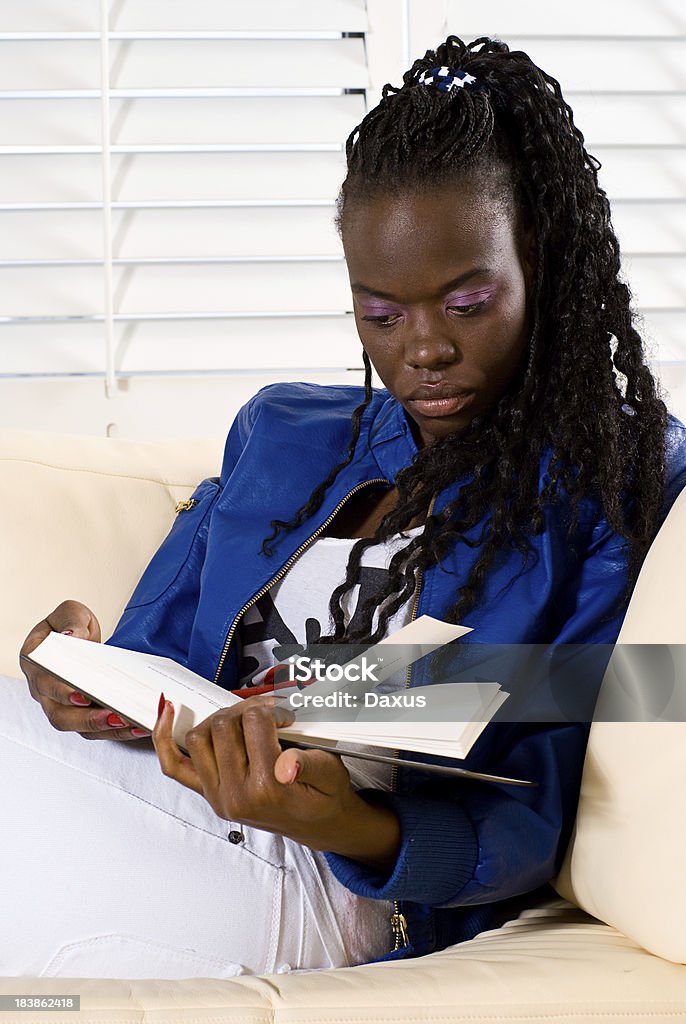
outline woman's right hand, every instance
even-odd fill
[[[99,706],[70,686],[25,659],[51,632],[67,633],[79,638],[95,642],[101,642],[101,632],[97,617],[83,604],[76,601],[65,601],[32,629],[21,648],[20,659],[22,670],[27,678],[30,694],[41,706],[52,726],[61,731],[75,731],[86,739],[136,740],[151,735],[144,730],[133,727],[107,709]]]

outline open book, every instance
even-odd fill
[[[483,730],[507,696],[497,682],[447,682],[401,690],[378,686],[412,663],[469,631],[466,627],[451,625],[424,615],[333,671],[330,667],[316,673],[317,681],[304,685],[297,683],[303,659],[290,658],[292,683],[275,691],[285,706],[295,713],[295,723],[279,729],[279,738],[290,743],[381,761],[399,762],[391,754],[401,750],[463,760]],[[102,705],[123,716],[131,724],[153,731],[161,691],[175,708],[173,735],[179,746],[184,750],[186,732],[220,709],[230,707],[250,696],[249,688],[237,696],[169,659],[52,633],[27,658]],[[463,768],[420,764],[421,769],[522,785],[527,782],[467,771]],[[389,757],[374,751],[350,751],[349,743],[388,749]],[[416,763],[402,759],[403,765]]]

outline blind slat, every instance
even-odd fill
[[[618,38],[635,35],[640,37],[686,35],[686,12],[682,0],[661,0],[660,4],[637,0],[603,0],[602,4],[589,0],[578,0],[573,4],[546,4],[536,0],[519,0],[515,5],[509,0],[485,0],[476,8],[467,6],[460,0],[447,0],[446,20],[450,25],[457,26],[464,39],[493,34],[506,39],[510,36],[548,35],[599,36]]]
[[[341,153],[239,153],[227,154],[158,154],[115,155],[112,160],[113,200],[126,201],[185,198],[201,200],[224,197],[244,198],[259,195],[277,198],[335,197],[344,175],[344,162]],[[55,156],[15,156],[4,160],[2,203],[61,202],[96,202],[100,201],[99,155]]]
[[[191,5],[184,0],[126,0],[112,5],[111,30],[128,31],[148,31],[241,30],[279,29],[340,30],[343,25],[347,31],[366,31],[367,19],[364,0],[327,0],[315,3],[310,0],[253,0],[247,5],[244,0],[194,0]],[[98,7],[92,0],[71,0],[67,3],[47,0],[22,0],[22,3],[4,3],[2,14],[2,30],[6,32],[77,32],[98,30]]]
[[[564,40],[548,41],[523,37],[518,38],[513,48],[524,50],[537,64],[556,78],[566,94],[576,90],[613,91],[639,90],[647,92],[686,89],[686,41],[617,40],[593,41]]]
[[[344,38],[334,41],[152,41],[110,42],[110,88],[115,89],[143,89],[168,88],[172,83],[176,89],[236,86],[257,86],[265,88],[331,87],[366,88],[368,77],[363,38]],[[97,42],[83,41],[5,42],[1,43],[0,90],[73,90],[99,88],[99,50]]]
[[[218,326],[215,322],[199,320],[115,324],[115,364],[118,372],[202,370],[209,367],[237,371],[254,370],[269,366],[285,368],[361,366],[361,350],[352,318],[340,317],[329,320],[296,318],[277,321],[225,320]],[[0,338],[7,347],[7,358],[3,360],[2,373],[102,372],[101,324],[84,322],[76,324],[32,324],[0,327]],[[322,329],[326,331],[327,345],[322,346]]]
[[[686,147],[679,149],[660,149],[612,151],[599,145],[592,147],[592,151],[603,165],[600,174],[601,181],[611,199],[642,199],[646,198],[686,200]]]
[[[368,28],[365,0],[329,0],[314,2],[307,0],[253,0],[248,4],[243,0],[194,0],[192,5],[183,0],[129,0],[118,5],[113,14],[111,30],[143,30],[152,31],[163,29],[180,31],[204,28],[220,30],[293,29],[301,28],[314,30],[339,29],[344,26],[347,31],[364,31]]]
[[[686,198],[681,204],[615,204],[613,211],[613,222],[619,238],[622,249],[625,253],[668,252],[678,255],[686,254]]]
[[[631,283],[632,292],[636,303],[645,307],[678,308],[686,308],[686,255],[652,257],[625,255],[623,262],[623,274]]]
[[[194,313],[346,310],[352,308],[347,275],[343,266],[335,263],[311,263],[306,265],[294,264],[172,266],[142,265],[113,268],[113,287],[115,312],[123,314],[154,313]],[[100,268],[87,266],[64,266],[59,268],[31,267],[4,267],[0,279],[0,310],[12,316],[23,315],[27,308],[34,315],[76,315],[102,312],[102,277]]]
[[[340,251],[340,243],[332,222],[333,209],[329,208],[307,207],[303,208],[196,210],[151,210],[113,213],[113,245],[116,258],[163,255],[184,257],[299,252],[323,253]],[[3,230],[0,234],[0,259],[63,258],[100,258],[102,245],[100,215],[97,211],[73,211],[69,213],[68,231],[65,231],[65,214],[55,211],[44,213],[2,213]]]
[[[172,99],[113,100],[111,104],[113,145],[186,144],[251,142],[260,143],[327,142],[340,143],[365,114],[364,98],[357,95],[330,98]],[[5,145],[98,145],[100,141],[99,104],[97,100],[39,100],[27,99],[16,103],[0,102],[0,137]]]
[[[686,148],[686,96],[659,97],[641,96],[604,96],[600,94],[596,97],[588,96],[575,97],[573,106],[576,123],[581,127],[589,148],[618,144],[634,146],[647,145],[673,145]]]
[[[652,312],[644,320],[644,324],[641,332],[646,340],[648,353],[654,361],[661,363],[668,362],[680,362],[686,369],[686,313],[670,311]]]

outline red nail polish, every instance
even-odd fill
[[[158,704],[158,719],[161,714],[164,708],[165,704],[165,696],[163,692],[161,692]]]
[[[107,721],[108,725],[114,728],[119,728],[126,727],[129,723],[125,722],[121,717],[114,713],[108,714]]]
[[[62,631],[62,635],[73,635],[73,633],[74,631],[70,629],[66,629]]]
[[[77,692],[75,692],[71,694],[70,693],[69,698],[71,703],[81,706],[87,706],[91,704],[91,700],[87,698],[82,694]]]
[[[296,762],[294,771],[292,775],[291,782],[295,782],[298,778],[301,773],[302,769],[302,765],[300,762]]]

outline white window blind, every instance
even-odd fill
[[[457,0],[113,0],[26,0],[0,7],[0,422],[7,425],[140,435],[221,433],[240,402],[273,379],[361,382],[361,362],[340,246],[332,224],[334,199],[343,175],[343,141],[388,79],[398,84],[408,61],[452,32],[468,39],[492,33],[525,50],[560,80],[590,149],[603,163],[601,179],[611,199],[627,276],[644,321],[650,351],[671,395],[671,408],[686,419],[686,10],[682,0],[579,0],[573,5],[552,5],[540,0],[483,0],[478,6]],[[103,51],[106,55],[105,91],[101,91]]]
[[[0,353],[3,394],[32,395],[32,412],[40,417],[47,395],[64,410],[77,383],[106,384],[112,407],[102,412],[101,391],[80,387],[83,429],[99,429],[100,420],[119,423],[124,404],[134,392],[146,401],[137,380],[153,376],[158,381],[155,402],[165,403],[159,379],[179,373],[188,377],[187,402],[204,406],[210,391],[219,401],[217,430],[241,401],[269,379],[361,380],[361,360],[340,244],[333,227],[334,200],[344,172],[343,142],[364,113],[369,76],[366,51],[367,9],[363,0],[308,1],[224,0],[75,0],[26,0],[0,11],[0,220]],[[16,426],[25,426],[26,404],[13,403]],[[123,433],[136,432],[130,410]],[[66,429],[81,429],[71,415]]]

